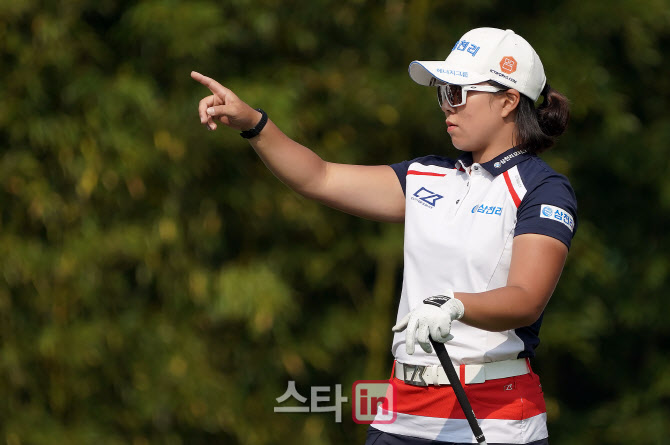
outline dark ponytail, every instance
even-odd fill
[[[515,118],[516,130],[514,137],[515,146],[534,154],[538,154],[552,147],[558,138],[566,129],[569,118],[569,101],[565,96],[552,88],[547,82],[541,93],[544,101],[536,108],[533,100],[521,93],[520,100]],[[490,80],[489,84],[506,89],[495,94],[503,94],[509,87]]]
[[[569,101],[565,96],[552,88],[547,83],[542,92],[543,102],[536,108],[533,100],[521,94],[521,99],[518,107],[515,121],[516,125],[515,143],[520,148],[536,154],[544,151],[553,146],[556,140],[566,129],[569,118]]]

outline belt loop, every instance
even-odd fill
[[[526,357],[526,362],[528,369],[531,374],[533,374],[533,371],[531,366],[530,361],[528,357]]]
[[[392,368],[391,376],[389,380],[392,381],[394,377],[395,373],[395,371],[397,360],[394,360],[394,362]]]
[[[465,364],[461,364],[459,367],[459,379],[462,385],[465,385]]]

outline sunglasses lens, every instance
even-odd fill
[[[462,105],[463,101],[463,91],[461,85],[455,85],[450,84],[446,85],[441,85],[437,87],[437,91],[438,101],[441,108],[445,100],[450,106],[454,107]]]
[[[448,102],[452,106],[458,106],[462,104],[462,98],[463,100],[462,91],[462,87],[459,85],[453,85],[451,84],[446,86],[446,94]]]

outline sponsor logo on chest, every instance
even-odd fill
[[[437,201],[443,198],[443,196],[425,188],[426,187],[422,187],[414,193],[411,197],[412,200],[415,201],[428,208],[435,208]]]
[[[481,204],[477,204],[471,209],[471,213],[478,214],[500,216],[502,215],[502,207],[497,206],[493,205]]]

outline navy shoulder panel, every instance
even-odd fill
[[[406,191],[406,178],[409,167],[412,163],[418,163],[425,166],[437,166],[447,168],[455,168],[456,161],[452,159],[435,155],[429,155],[422,157],[416,158],[412,160],[400,162],[401,163],[390,164],[390,166],[395,172],[401,184],[403,192],[404,194]]]
[[[514,236],[527,233],[537,233],[553,237],[563,242],[569,248],[577,227],[577,203],[574,191],[570,183],[566,177],[556,172],[537,156],[533,156],[517,165],[521,177],[526,189],[526,193],[517,210],[517,223]]]

